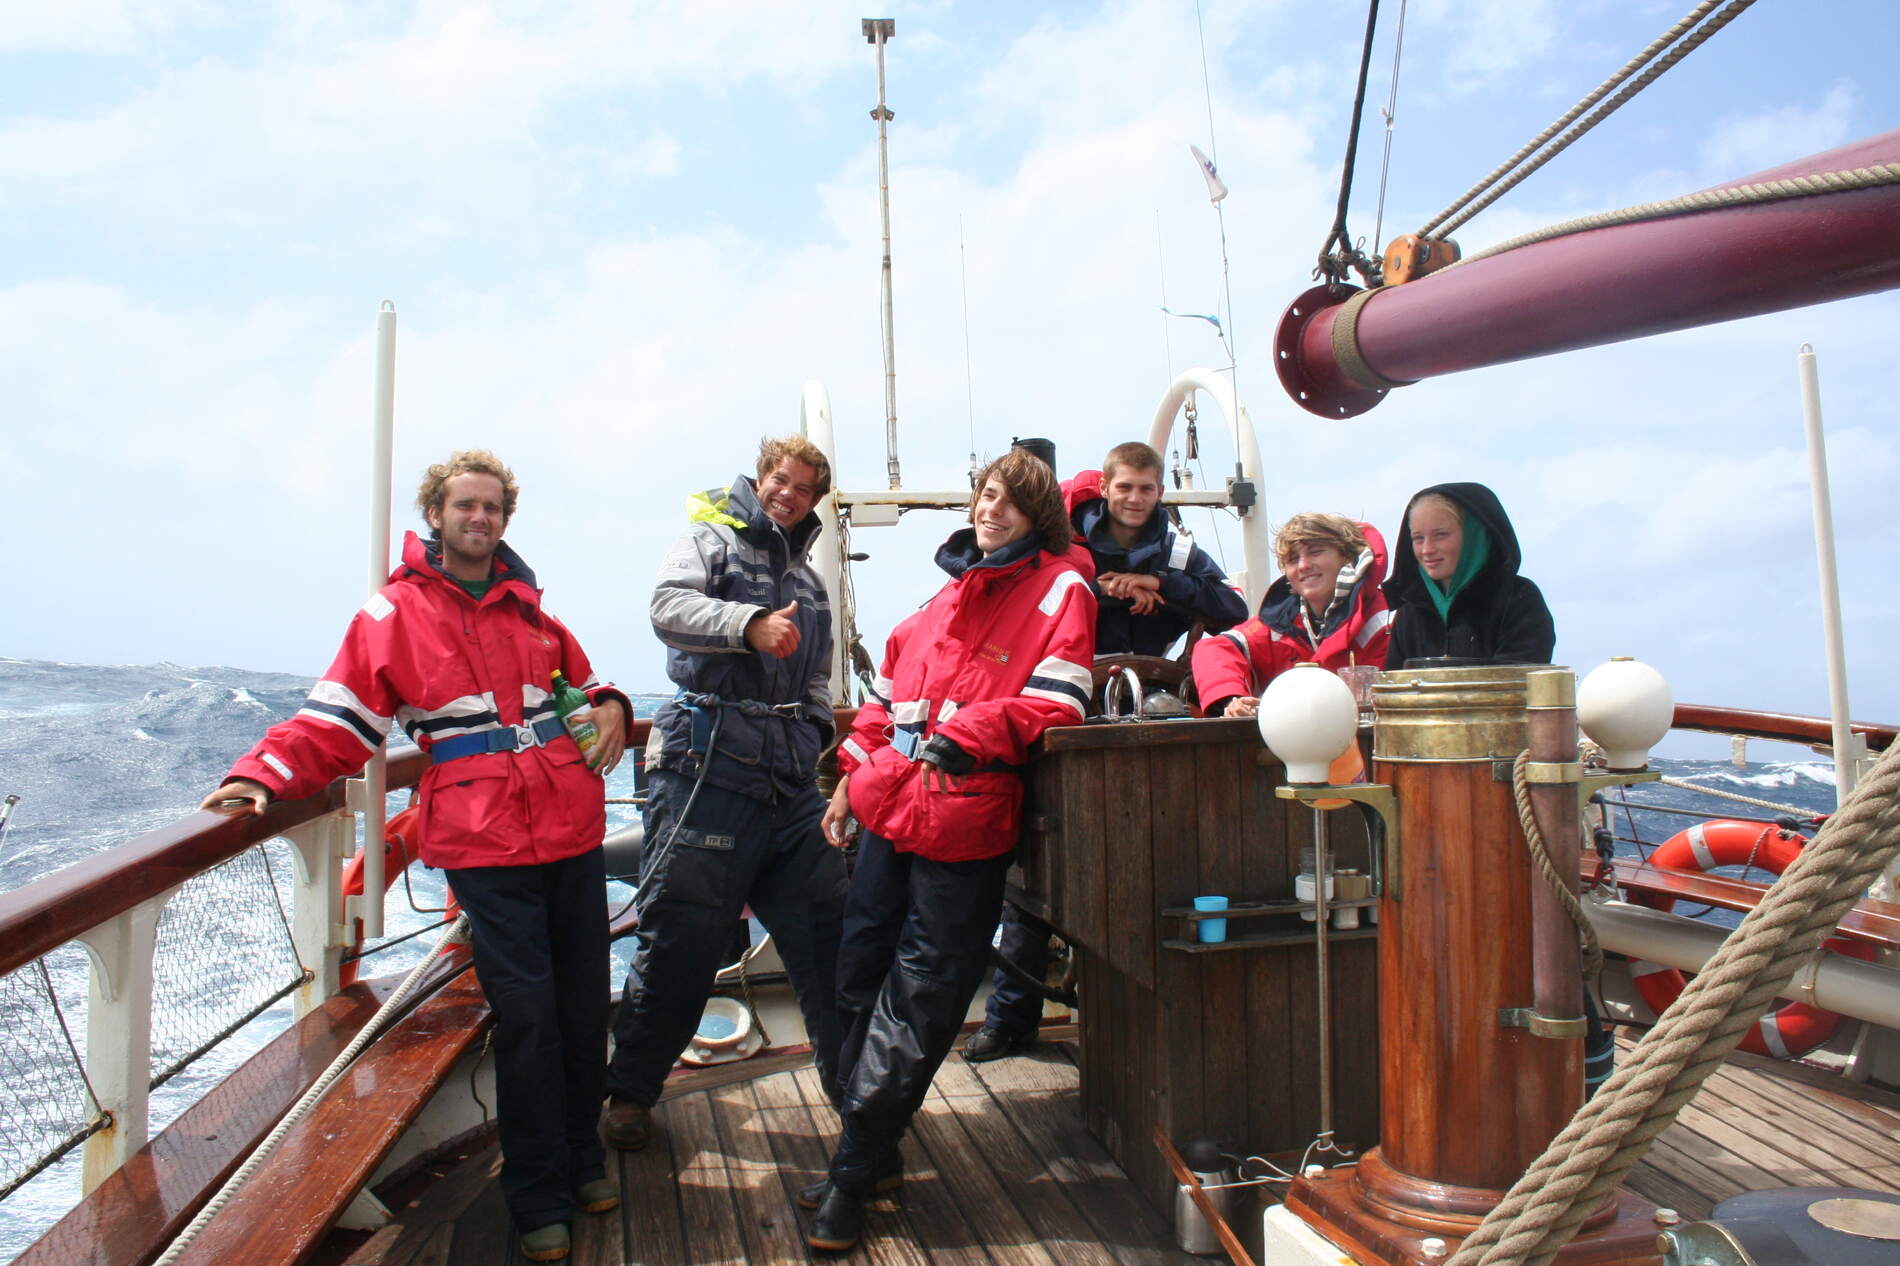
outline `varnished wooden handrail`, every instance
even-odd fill
[[[339,779],[317,794],[300,800],[273,802],[262,816],[197,811],[13,891],[0,894],[0,975],[5,975],[94,927],[258,844],[344,807],[346,779]],[[429,760],[420,752],[412,750],[390,758],[386,785],[391,792],[418,784]],[[632,721],[628,749],[637,751],[644,746],[651,724],[646,718]]]
[[[1680,703],[1675,706],[1673,729],[1787,741],[1804,744],[1832,744],[1832,722],[1825,718],[1803,715]],[[1900,727],[1866,722],[1851,722],[1852,732],[1863,735],[1871,751],[1883,751],[1893,742]]]
[[[339,779],[319,793],[301,800],[274,802],[259,816],[197,811],[0,897],[0,975],[10,972],[85,932],[255,845],[345,806],[344,780]],[[421,752],[411,751],[390,760],[387,786],[392,790],[416,784],[428,762]]]
[[[1719,875],[1673,870],[1635,859],[1616,858],[1611,861],[1611,875],[1617,887],[1632,892],[1719,907],[1743,914],[1754,909],[1765,895],[1768,885]],[[1900,949],[1900,905],[1863,897],[1844,914],[1836,930],[1847,938],[1866,942],[1891,950]],[[1589,882],[1595,871],[1598,859],[1586,853],[1581,869],[1584,882]]]
[[[12,971],[84,932],[252,847],[345,806],[345,779],[338,779],[316,795],[293,801],[274,801],[261,816],[196,811],[16,890],[0,895],[0,975]],[[412,750],[390,760],[387,784],[390,790],[413,786],[428,764],[422,753]]]

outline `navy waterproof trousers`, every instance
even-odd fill
[[[937,862],[894,850],[888,840],[867,831],[861,838],[846,907],[839,966],[838,1009],[845,1036],[839,1053],[842,1135],[828,1174],[839,1191],[868,1194],[874,1180],[878,1159],[895,1150],[956,1038],[983,975],[992,933],[998,921],[1010,855],[968,862]]]
[[[999,954],[1038,981],[1044,978],[1051,958],[1049,943],[1052,932],[1050,925],[1038,917],[1011,904],[1006,904],[1002,915]],[[992,993],[987,1003],[986,1024],[1014,1037],[1033,1035],[1041,1023],[1044,998],[1028,988],[1012,974],[999,968],[994,972]]]
[[[597,1131],[603,1093],[610,964],[603,851],[598,847],[576,857],[547,864],[450,869],[445,872],[451,891],[470,920],[477,977],[493,1014],[498,1126],[503,1162],[500,1183],[511,1217],[522,1232],[574,1218],[573,1189],[605,1175],[604,1152]]]
[[[778,802],[759,801],[707,783],[668,849],[667,840],[692,791],[694,779],[668,770],[651,774],[642,863],[647,885],[640,897],[636,948],[614,1023],[615,1047],[606,1082],[612,1095],[651,1106],[657,1100],[665,1078],[697,1028],[732,928],[746,904],[771,935],[796,993],[821,1079],[830,1085],[836,1075],[839,1028],[835,1007],[836,968],[846,879],[842,853],[826,844],[818,827],[826,804],[813,787]]]

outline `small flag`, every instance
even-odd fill
[[[1207,183],[1211,203],[1218,204],[1228,195],[1228,189],[1218,175],[1214,162],[1195,145],[1190,144],[1189,148],[1197,162]]]
[[[1185,319],[1198,319],[1212,324],[1217,332],[1222,332],[1221,323],[1217,316],[1205,314],[1181,313],[1177,312],[1165,307],[1160,308],[1164,313],[1173,317]]]

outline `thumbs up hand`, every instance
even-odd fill
[[[755,651],[783,659],[795,653],[800,642],[800,634],[794,619],[799,603],[795,600],[779,610],[755,614],[745,627],[745,639]]]

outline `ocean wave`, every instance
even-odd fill
[[[1747,770],[1715,769],[1689,775],[1684,780],[1719,788],[1781,789],[1815,787],[1834,788],[1834,766],[1828,762],[1778,762],[1751,767]]]

